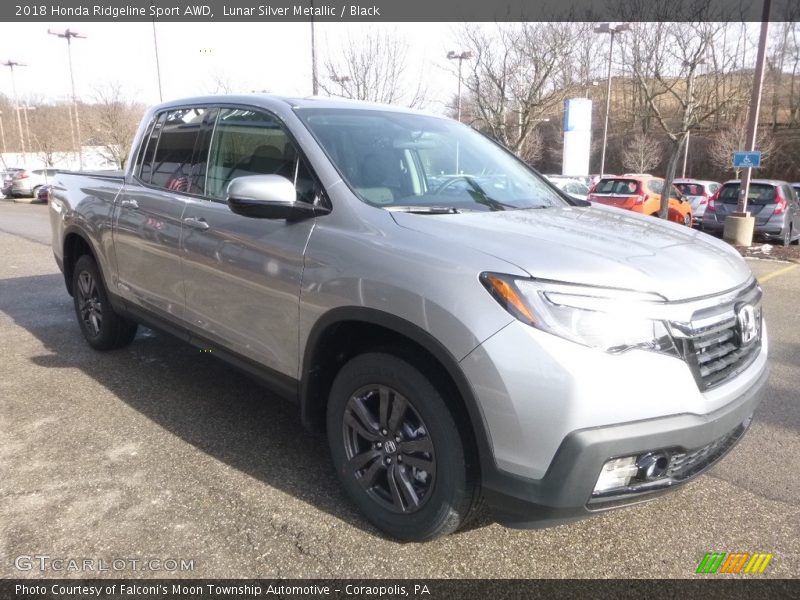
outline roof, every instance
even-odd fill
[[[268,109],[287,108],[318,108],[375,110],[423,115],[446,119],[446,117],[425,111],[400,106],[348,99],[317,96],[294,97],[265,94],[239,94],[235,95],[210,95],[182,98],[162,103],[150,109],[154,111],[189,105],[238,104],[258,106]]]
[[[750,183],[752,184],[779,185],[790,185],[785,181],[781,180],[769,179],[751,179]],[[725,185],[730,184],[740,184],[741,180],[737,179],[732,180],[728,180],[724,182]]]

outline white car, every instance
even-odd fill
[[[674,185],[691,204],[693,224],[696,225],[701,222],[710,198],[720,189],[721,184],[713,181],[690,179],[677,179],[673,181]]]
[[[586,200],[590,189],[584,183],[574,178],[548,175],[547,179],[557,187],[571,197],[580,200]]]

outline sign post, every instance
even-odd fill
[[[737,163],[737,157],[741,162],[741,167],[746,168],[743,179],[740,185],[740,194],[737,212],[727,217],[724,224],[723,237],[726,241],[735,245],[749,247],[752,243],[755,220],[747,210],[747,205],[752,169],[760,165],[761,153],[755,151],[756,143],[756,136],[763,86],[766,49],[770,22],[771,0],[763,0],[761,30],[759,40],[750,109],[748,118],[747,145],[749,152],[734,153],[734,167]]]

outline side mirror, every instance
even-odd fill
[[[227,193],[227,202],[231,211],[242,216],[254,218],[295,220],[313,217],[329,211],[305,202],[298,202],[295,187],[287,178],[277,175],[254,175],[235,178],[228,186]]]

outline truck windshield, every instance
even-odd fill
[[[399,112],[356,109],[300,108],[295,111],[320,144],[353,192],[366,203],[390,209],[411,210],[418,206],[425,214],[440,214],[444,212],[487,211],[540,208],[566,205],[565,201],[536,174],[507,152],[470,128],[444,118]]]

